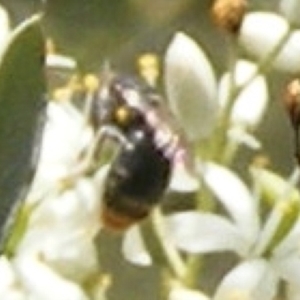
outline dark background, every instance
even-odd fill
[[[225,70],[228,59],[226,41],[222,33],[214,27],[210,19],[209,12],[210,1],[188,0],[51,0],[46,2],[30,0],[2,0],[0,2],[9,10],[14,25],[33,13],[41,10],[45,12],[44,27],[45,33],[54,39],[58,48],[62,53],[72,56],[77,59],[82,69],[86,71],[98,71],[107,59],[117,68],[123,71],[134,71],[136,57],[143,52],[153,51],[163,54],[174,33],[179,30],[184,31],[189,34],[199,42],[213,59],[213,64],[218,74]],[[114,276],[114,287],[110,292],[110,300],[153,300],[158,299],[159,293],[157,285],[161,279],[156,267],[145,269],[132,266],[126,263],[119,254],[121,240],[115,237],[106,236],[101,246],[100,254],[103,269],[107,271],[113,270]],[[283,84],[288,80],[288,75],[272,74],[270,78],[270,89],[271,99],[268,111],[258,132],[263,144],[263,152],[270,156],[272,167],[285,175],[289,173],[294,162],[292,155],[292,135],[287,118],[282,108],[281,99]],[[262,10],[275,9],[277,1],[257,1],[250,1],[250,10]],[[246,175],[248,161],[254,153],[245,149],[241,154],[236,167]],[[206,278],[220,277],[224,268],[223,262],[214,256],[212,260],[214,265],[210,274],[206,274]],[[205,287],[210,290],[210,280]]]
[[[10,11],[14,25],[37,10],[45,12],[45,29],[48,35],[53,37],[60,48],[81,62],[82,67],[90,69],[98,69],[105,59],[109,59],[118,66],[130,68],[136,53],[143,51],[154,51],[163,52],[173,33],[178,30],[183,30],[202,42],[207,50],[214,53],[214,62],[217,66],[226,59],[226,47],[219,47],[223,40],[221,35],[215,29],[211,22],[208,10],[211,1],[189,0],[91,0],[87,1],[73,0],[50,0],[46,1],[28,0],[1,0],[0,2]],[[250,8],[265,9],[275,6],[274,1],[257,1],[250,1]]]

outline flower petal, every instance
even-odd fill
[[[52,53],[51,53],[47,55],[46,60],[46,64],[48,68],[51,68],[56,69],[54,68],[60,69],[64,69],[69,70],[74,72],[77,66],[77,62],[71,58],[66,56],[61,55]]]
[[[60,193],[54,193],[44,200],[40,205],[36,207],[32,214],[29,226],[39,228],[43,227],[54,228],[60,226],[68,229],[77,227],[81,228],[86,225],[85,231],[94,234],[97,229],[95,229],[98,225],[98,219],[100,207],[99,196],[100,191],[96,189],[91,179],[83,178],[76,182],[74,188],[66,190]]]
[[[188,137],[192,140],[197,140],[205,138],[210,134],[214,126],[218,111],[218,105],[216,97],[216,80],[210,63],[204,51],[189,37],[183,33],[177,33],[171,43],[167,51],[165,61],[165,77],[166,89],[170,107],[173,112],[180,122],[183,127],[186,131]]]
[[[228,131],[228,136],[231,141],[235,144],[240,145],[238,144],[242,144],[250,148],[250,149],[257,150],[261,148],[261,144],[259,140],[246,130],[245,128],[236,126],[231,128]]]
[[[287,32],[289,28],[288,24],[284,18],[274,13],[266,12],[252,12],[254,13],[249,13],[245,16],[240,32],[239,40],[242,45],[251,53],[258,55],[261,57],[265,57],[281,38]]]
[[[300,30],[295,30],[290,36],[289,40],[288,41],[274,62],[274,67],[275,67],[279,70],[291,73],[295,73],[299,72],[300,68],[298,64],[300,64],[300,59],[298,55],[295,53],[299,53],[300,49]]]
[[[287,256],[281,259],[273,259],[272,261],[272,265],[281,278],[294,285],[300,286],[300,259],[299,257],[295,255],[291,255],[289,256],[287,252]]]
[[[169,295],[168,300],[209,300],[209,298],[203,294],[198,291],[185,288],[181,287],[176,287],[172,288]]]
[[[256,202],[246,186],[237,175],[230,170],[220,165],[211,162],[200,166],[199,170],[202,175],[205,182],[225,208],[236,223],[244,237],[248,242],[250,247],[255,240],[259,231],[259,218],[257,212]]]
[[[193,173],[189,171],[184,162],[175,160],[173,164],[173,167],[171,180],[169,184],[169,189],[176,192],[183,193],[189,193],[196,192],[200,187],[200,183]]]
[[[48,121],[44,138],[43,143],[42,155],[41,160],[51,163],[69,161],[77,157],[78,153],[90,140],[92,136],[91,129],[85,127],[83,116],[71,105],[67,103],[58,104],[51,102],[48,108]]]
[[[97,256],[93,241],[96,234],[100,227],[99,213],[100,214],[98,191],[95,191],[91,180],[85,179],[80,179],[73,190],[68,190],[59,195],[45,199],[32,213],[28,228],[18,248],[18,254],[36,255],[41,254],[46,262],[61,273],[74,280],[80,281],[96,271],[98,267]],[[84,261],[81,257],[85,257]]]
[[[232,250],[242,254],[248,250],[243,248],[244,244],[245,244],[242,235],[241,237],[234,225],[224,218],[209,213],[187,212],[174,214],[165,218],[165,223],[167,235],[170,236],[170,240],[180,249],[190,253],[199,253],[218,252],[228,250]]]
[[[92,137],[92,133],[91,129],[85,126],[83,116],[78,113],[75,108],[67,103],[61,104],[51,102],[49,103],[47,112],[48,118],[43,137],[40,160],[34,182],[29,195],[28,200],[32,202],[36,201],[44,196],[43,193],[47,192],[57,185],[58,180],[68,175],[69,173],[76,165],[78,157],[83,148],[87,146],[91,141]]]
[[[24,300],[28,299],[27,297],[27,293],[23,290],[17,279],[14,271],[13,266],[11,263],[5,256],[1,256],[0,259],[0,299],[11,300]]]
[[[286,292],[287,296],[287,299],[292,300],[296,300],[300,299],[300,292],[299,285],[297,285],[287,284]]]
[[[248,53],[261,60],[266,58],[285,35],[287,35],[289,31],[289,25],[286,20],[282,17],[273,13],[263,12],[255,12],[247,14],[242,25],[239,38],[239,42]],[[273,62],[273,66],[282,71],[294,73],[300,71],[300,58],[298,54],[300,50],[300,31],[299,30],[292,32],[285,45]]]
[[[147,250],[146,249],[144,242],[140,233],[139,228],[138,226],[132,226],[126,233],[124,237],[122,248],[122,252],[123,252],[125,258],[129,261],[135,264],[143,266],[148,266],[152,264],[152,259]]]
[[[3,52],[6,47],[9,38],[10,28],[10,23],[8,14],[6,10],[1,6],[0,7],[0,57],[2,56]]]
[[[88,297],[80,287],[80,286],[69,281],[65,279],[57,274],[48,266],[44,263],[37,257],[33,257],[26,256],[20,257],[15,261],[15,267],[21,280],[25,287],[28,292],[30,293],[31,297],[30,299],[57,300],[88,300]]]
[[[213,299],[218,300],[251,299],[256,300],[260,299],[269,300],[273,299],[276,293],[276,289],[278,280],[276,276],[272,270],[269,266],[267,262],[261,259],[254,259],[241,263],[226,275],[219,286]]]
[[[65,277],[73,281],[81,282],[88,278],[91,274],[95,274],[99,268],[95,246],[92,240],[80,232],[70,232],[54,230],[50,231],[34,229],[28,234],[17,255],[37,255],[39,254],[43,256],[43,260],[54,270]]]
[[[3,287],[8,286],[13,284],[15,280],[15,275],[12,267],[9,261],[5,256],[1,256],[0,259],[0,271],[1,269],[0,276],[0,294],[3,289]]]
[[[268,98],[268,93],[267,84],[264,76],[261,75],[256,77],[251,84],[248,85],[239,95],[235,102],[232,112],[231,119],[234,124],[239,126],[254,127],[260,122],[266,109]],[[236,66],[234,78],[236,86],[241,86],[256,73],[257,66],[249,61],[243,60],[239,60]],[[219,86],[219,99],[221,106],[225,106],[228,99],[230,86],[230,76],[227,72],[221,79]]]

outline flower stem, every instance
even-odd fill
[[[299,181],[300,175],[300,171],[299,167],[296,167],[290,177],[290,178],[281,194],[277,200],[276,198],[276,204],[269,216],[260,236],[260,239],[254,252],[258,255],[260,255],[268,257],[271,253],[274,248],[279,244],[290,231],[299,217],[300,205],[299,199],[293,197],[293,192],[295,187]]]
[[[184,277],[186,273],[186,267],[185,263],[180,254],[166,235],[163,229],[163,217],[159,208],[153,210],[151,218],[151,224],[147,223],[143,225],[141,229],[142,235],[146,245],[147,249],[149,249],[151,254],[154,261],[159,262],[163,264],[168,266],[168,267],[177,279],[181,281]]]
[[[227,98],[226,105],[222,111],[222,114],[220,118],[219,124],[218,124],[215,136],[213,140],[213,150],[212,156],[215,160],[220,162],[224,162],[224,151],[222,151],[226,148],[227,140],[227,129],[229,129],[231,112],[234,105],[237,93],[237,86],[235,78],[235,72],[238,55],[238,51],[237,42],[235,38],[230,37],[229,46],[230,44],[229,68],[229,92]]]
[[[213,142],[212,153],[212,158],[222,163],[227,164],[231,161],[237,148],[227,149],[227,147],[231,147],[227,141],[227,133],[230,123],[231,112],[236,100],[243,90],[248,87],[259,74],[264,74],[268,72],[271,68],[272,64],[288,41],[292,32],[291,28],[284,34],[275,46],[265,58],[260,61],[256,70],[243,84],[237,85],[235,78],[235,72],[236,64],[238,57],[238,47],[236,39],[230,40],[229,76],[229,92],[227,101],[225,107],[223,111],[216,131],[216,135]]]
[[[1,245],[1,252],[3,252],[6,256],[10,257],[14,254],[17,247],[27,228],[28,220],[30,215],[33,208],[30,206],[26,206],[23,202],[16,208],[16,212],[10,217],[14,219],[12,221],[12,225],[8,227],[7,238],[6,236],[3,242],[3,245]]]

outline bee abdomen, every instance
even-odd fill
[[[171,163],[155,145],[152,140],[147,137],[136,143],[134,150],[128,150],[124,149],[121,151],[112,165],[108,175],[103,200],[102,221],[106,227],[118,230],[124,230],[124,229],[148,216],[151,210],[162,198],[164,192],[169,182],[171,170]]]
[[[104,198],[102,209],[102,213],[101,218],[104,226],[115,231],[122,231],[126,229],[130,226],[140,221],[149,215],[153,205],[148,205],[143,203],[137,202],[131,199],[122,197],[118,199]]]

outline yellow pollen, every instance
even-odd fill
[[[151,53],[147,53],[142,55],[138,58],[138,69],[140,74],[146,81],[146,82],[152,86],[155,86],[159,76],[159,60],[157,55]]]
[[[98,89],[99,85],[99,80],[96,75],[92,74],[88,74],[84,76],[83,80],[83,84],[84,86],[87,91],[92,92]]]

